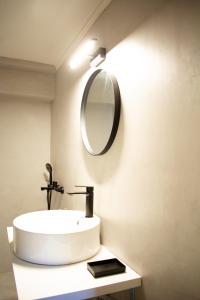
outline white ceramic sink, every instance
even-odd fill
[[[37,211],[20,215],[13,220],[13,240],[14,252],[16,256],[26,261],[33,263],[49,265],[57,265],[68,264],[84,260],[96,254],[100,247],[100,221],[99,217],[95,216],[91,218],[84,218],[85,214],[83,211],[73,210],[48,210],[46,211]]]

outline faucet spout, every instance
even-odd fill
[[[77,195],[75,194],[80,195],[89,195],[89,193],[85,192],[67,192],[68,195]]]
[[[94,187],[90,186],[75,186],[78,187],[84,187],[86,188],[86,192],[81,192],[83,191],[78,192],[74,192],[68,193],[66,194],[73,195],[86,195],[86,200],[85,217],[91,218],[92,216],[93,218],[93,195]]]

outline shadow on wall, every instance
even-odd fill
[[[118,168],[120,164],[120,159],[122,151],[123,146],[124,128],[124,124],[123,107],[121,102],[121,109],[119,125],[117,133],[114,141],[110,148],[105,154],[98,156],[94,156],[88,153],[83,144],[82,142],[82,154],[86,169],[87,169],[90,176],[96,180],[96,182],[100,183],[105,182],[115,174],[116,174]]]

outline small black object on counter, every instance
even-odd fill
[[[90,272],[95,278],[103,276],[111,275],[125,272],[126,268],[127,267],[116,258],[111,258],[113,259],[108,259],[104,260],[89,262],[87,264],[87,268]]]

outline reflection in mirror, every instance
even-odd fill
[[[81,130],[82,134],[83,142],[88,152],[94,155],[100,155],[104,153],[109,149],[113,142],[116,134],[119,122],[120,112],[120,95],[118,85],[116,79],[104,70],[98,69],[92,74],[87,83],[84,92],[82,101],[81,112]]]

